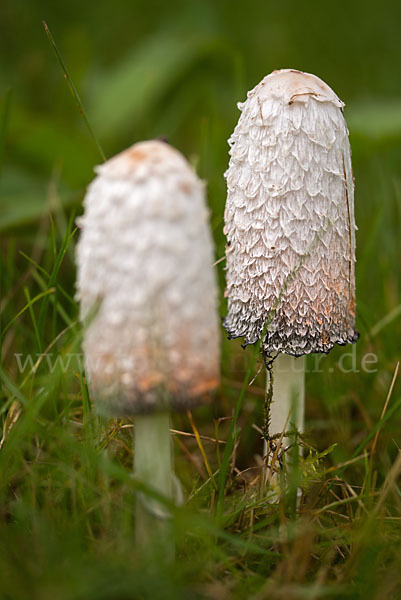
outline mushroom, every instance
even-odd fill
[[[244,337],[244,346],[259,342],[268,366],[273,362],[273,389],[268,377],[267,397],[272,394],[270,432],[274,434],[292,428],[286,425],[293,404],[293,426],[302,433],[304,416],[304,356],[311,353],[327,353],[337,344],[354,343],[358,337],[355,327],[355,245],[354,188],[348,132],[343,115],[343,103],[325,82],[314,75],[291,69],[283,69],[270,73],[248,94],[246,102],[238,104],[241,115],[229,142],[231,148],[229,166],[225,174],[228,190],[225,212],[226,255],[228,312],[224,324],[230,338]]]
[[[172,454],[169,427],[169,412],[189,409],[210,399],[210,393],[219,383],[219,329],[217,311],[217,286],[212,267],[213,247],[208,224],[204,185],[181,154],[163,141],[147,141],[138,143],[96,168],[97,176],[89,187],[84,201],[85,211],[79,222],[82,231],[77,248],[78,279],[77,284],[81,319],[86,323],[83,344],[86,371],[98,413],[113,416],[135,415],[134,428],[135,439],[134,468],[137,477],[169,499],[173,496]],[[137,502],[137,531],[145,517],[142,497]],[[162,506],[159,502],[148,503],[148,510],[163,516]]]

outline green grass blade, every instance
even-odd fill
[[[53,267],[48,284],[52,288],[55,286],[59,270],[70,243],[77,230],[75,229],[71,231],[75,215],[73,211],[69,221],[68,227]],[[41,306],[38,322],[39,330],[43,338],[44,336],[44,331],[49,301],[49,297],[45,299]]]
[[[2,332],[2,341],[5,335],[9,329],[27,309],[29,309],[31,305],[35,304],[39,300],[46,297],[55,292],[55,287],[50,287],[45,291],[40,293],[33,298],[11,319]]]
[[[54,51],[62,69],[70,91],[77,105],[79,111],[83,118],[90,135],[92,138],[100,154],[103,161],[105,161],[106,157],[98,140],[91,126],[79,94],[68,71],[46,22],[44,20],[42,23],[49,41]]]
[[[32,302],[29,291],[28,287],[24,286],[24,292],[29,308],[29,312],[31,316],[32,321],[37,344],[39,352],[40,353],[42,353],[42,344],[37,322],[35,314],[33,308]],[[52,297],[54,297],[53,294]]]
[[[1,366],[0,367],[0,378],[5,386],[12,394],[12,395],[24,405],[28,404],[27,403],[27,400],[16,385],[13,383]]]
[[[216,515],[219,521],[223,515],[224,501],[224,495],[228,472],[230,458],[234,447],[236,437],[235,432],[236,425],[251,376],[259,351],[259,345],[255,348],[251,358],[250,363],[245,376],[240,393],[238,397],[230,427],[227,440],[224,451],[218,479],[218,495],[216,507]]]

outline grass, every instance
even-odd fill
[[[4,13],[3,57],[0,84],[1,365],[0,496],[0,598],[15,599],[247,598],[258,599],[397,599],[401,597],[401,465],[400,452],[401,400],[399,374],[401,328],[400,281],[401,236],[400,117],[401,84],[394,76],[399,66],[397,18],[383,15],[377,18],[358,1],[347,7],[347,17],[313,1],[305,12],[296,6],[266,8],[264,3],[254,0],[244,15],[239,2],[174,2],[155,13],[141,0],[128,7],[118,0],[112,10],[102,1],[95,16],[81,3],[58,15],[51,2],[28,4],[18,22],[22,35],[15,36],[15,7]],[[40,22],[47,20],[97,138],[108,156],[139,139],[165,135],[189,157],[207,183],[217,260],[224,255],[222,219],[225,197],[223,173],[227,163],[227,139],[238,116],[235,103],[272,68],[291,65],[322,75],[347,102],[356,183],[358,327],[362,335],[356,346],[334,349],[329,356],[307,358],[305,455],[296,475],[302,480],[303,496],[298,512],[290,488],[279,505],[266,502],[260,486],[264,381],[258,354],[222,337],[222,383],[211,406],[174,416],[173,430],[176,470],[185,491],[186,505],[173,509],[178,561],[172,570],[158,556],[150,566],[135,545],[133,500],[138,485],[132,477],[132,419],[104,420],[95,415],[82,368],[77,304],[74,299],[74,249],[78,235],[74,224],[85,188],[99,159],[98,149],[75,107]],[[319,26],[329,18],[342,40],[341,46]],[[224,291],[224,261],[215,266]],[[371,49],[384,24],[388,35]]]

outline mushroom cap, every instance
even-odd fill
[[[248,93],[248,98],[257,93],[260,101],[271,100],[276,100],[285,105],[290,105],[295,102],[300,102],[307,103],[310,97],[321,102],[330,102],[339,108],[343,108],[344,104],[327,84],[315,75],[292,69],[283,69],[274,71],[265,77],[260,84]]]
[[[83,343],[86,370],[98,410],[103,413],[117,416],[157,410],[189,408],[208,399],[210,391],[217,386],[219,379],[219,326],[217,314],[217,287],[213,268],[213,247],[209,229],[204,186],[182,155],[166,143],[159,141],[147,141],[136,144],[97,168],[97,176],[89,187],[84,201],[85,211],[79,222],[82,231],[77,248],[78,281],[77,292],[83,320],[88,320]]]
[[[228,314],[223,322],[231,338],[244,337],[244,344],[256,343],[262,336],[262,350],[267,354],[278,352],[298,356],[314,352],[328,352],[336,344],[354,343],[358,336],[355,327],[355,246],[354,188],[348,132],[342,110],[344,104],[322,80],[313,75],[290,69],[283,69],[269,74],[249,93],[246,101],[238,105],[242,113],[230,140],[230,159],[226,177],[228,190],[225,217]]]

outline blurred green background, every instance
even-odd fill
[[[108,158],[137,140],[164,136],[197,163],[198,171],[209,182],[210,198],[217,238],[221,252],[220,221],[225,198],[223,175],[227,162],[227,139],[239,116],[236,105],[261,78],[275,68],[290,67],[315,73],[325,80],[347,104],[346,116],[350,126],[357,182],[358,221],[362,227],[367,214],[376,211],[385,189],[391,193],[386,212],[394,209],[400,155],[398,148],[401,131],[401,53],[399,43],[401,8],[397,1],[383,0],[380,4],[370,1],[310,2],[226,1],[203,0],[159,2],[141,0],[105,2],[6,1],[0,7],[1,36],[0,89],[3,107],[7,90],[12,89],[4,142],[5,158],[2,174],[2,194],[0,224],[2,228],[36,218],[46,201],[46,189],[52,180],[64,202],[79,202],[86,184],[93,176],[93,166],[100,158],[69,93],[58,64],[40,23],[46,19],[81,96],[94,130]]]
[[[351,348],[335,349],[320,362],[321,372],[307,375],[307,432],[311,443],[321,450],[338,443],[326,461],[333,465],[349,460],[379,419],[401,350],[401,4],[395,0],[308,1],[202,0],[160,2],[149,0],[79,1],[3,0],[0,5],[0,161],[1,323],[4,328],[11,324],[2,341],[3,448],[0,444],[1,488],[0,598],[23,598],[32,585],[37,598],[130,598],[133,587],[154,597],[194,597],[187,584],[197,578],[210,583],[206,597],[225,598],[237,587],[239,597],[247,598],[251,579],[255,594],[272,568],[297,571],[300,557],[290,553],[280,568],[280,562],[238,561],[233,538],[224,538],[227,547],[213,546],[196,534],[183,544],[191,559],[181,562],[182,582],[153,583],[125,565],[123,557],[133,550],[129,469],[132,458],[124,430],[116,428],[102,438],[95,450],[85,437],[86,399],[75,373],[50,378],[46,372],[31,378],[17,371],[14,353],[40,352],[56,339],[59,352],[79,351],[79,337],[57,338],[64,327],[73,327],[78,312],[73,300],[75,274],[73,240],[58,268],[57,257],[62,250],[71,214],[80,213],[85,190],[101,157],[74,102],[41,22],[46,20],[79,93],[95,133],[107,158],[139,140],[163,136],[190,159],[206,182],[217,258],[224,257],[223,214],[229,137],[240,115],[236,105],[265,75],[275,69],[290,67],[314,73],[326,81],[346,104],[345,115],[350,131],[356,187],[358,328],[362,336],[354,348],[356,371],[344,373],[338,369],[338,361]],[[400,571],[396,564],[400,535],[382,528],[382,537],[371,537],[365,554],[350,555],[353,566],[326,569],[335,585],[327,595],[338,598],[382,598],[385,572],[389,599]],[[239,342],[228,342],[223,335],[222,384],[213,407],[198,410],[195,418],[201,433],[214,436],[212,419],[232,415],[251,350],[243,351]],[[263,392],[263,376],[247,391],[240,419],[241,441],[235,456],[240,469],[256,466],[255,455],[261,452],[261,440],[251,423],[260,423]],[[399,411],[385,425],[376,454],[374,483],[382,484],[401,445]],[[181,445],[175,463],[188,492],[194,484],[194,471]],[[349,472],[349,481],[358,491],[370,472],[357,465]],[[18,317],[18,311],[49,286],[55,287],[50,305],[42,298]],[[348,558],[348,536],[355,537],[355,531],[340,533],[340,525],[332,537]],[[239,537],[244,527],[235,510],[223,526]],[[373,353],[378,357],[371,373],[360,368],[364,354]],[[206,487],[199,496],[201,505],[213,504],[213,491]],[[285,598],[321,598],[307,593],[308,574],[303,589]],[[325,556],[326,542],[317,547],[309,544],[309,556]],[[33,547],[39,555],[37,563],[22,559]],[[189,430],[185,417],[176,417],[176,428]],[[401,388],[396,380],[391,402],[398,402]],[[224,262],[218,266],[221,291],[224,287]],[[213,470],[219,459],[206,448]],[[196,517],[184,521],[183,537]],[[187,449],[195,455],[199,449],[188,441]],[[281,598],[280,586],[267,597]],[[32,409],[26,410],[26,399],[35,400]],[[110,463],[102,451],[109,445]],[[307,364],[310,372],[315,364],[312,356]],[[26,257],[41,264],[35,269]],[[342,364],[352,368],[350,356]],[[215,577],[221,585],[211,589]],[[221,421],[223,438],[228,433]],[[267,527],[267,546],[272,534]]]
[[[0,86],[2,125],[0,137],[2,163],[0,182],[0,231],[20,249],[30,252],[41,216],[65,206],[62,218],[67,219],[72,206],[79,212],[86,185],[93,177],[93,167],[102,159],[72,98],[62,72],[40,21],[46,20],[79,93],[93,128],[107,158],[138,140],[164,136],[191,160],[207,184],[217,259],[224,255],[222,221],[225,199],[224,173],[228,162],[227,140],[240,114],[235,104],[270,71],[287,66],[315,73],[326,81],[346,103],[345,115],[350,129],[356,185],[358,325],[362,335],[356,351],[361,355],[370,350],[378,353],[384,371],[394,365],[400,339],[401,185],[401,54],[400,43],[401,5],[395,1],[308,2],[224,1],[203,0],[159,2],[139,0],[89,3],[16,0],[0,6]],[[391,375],[361,373],[352,385],[365,378],[371,393],[383,392]],[[64,266],[63,280],[69,292],[73,294],[74,270],[72,252]],[[329,383],[341,391],[342,381],[332,376]],[[229,346],[230,357],[241,351],[235,342]],[[219,265],[220,284],[224,288],[224,264]],[[352,373],[343,385],[349,388]],[[315,384],[319,390],[323,382],[319,378]]]

